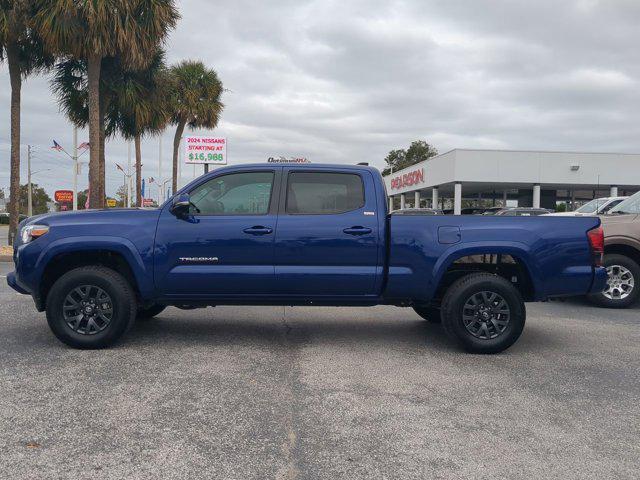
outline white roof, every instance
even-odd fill
[[[534,184],[541,184],[541,188],[574,188],[593,189],[612,185],[635,190],[640,184],[640,154],[566,152],[498,150],[455,149],[385,177],[388,193],[395,194],[461,182],[468,188],[483,190],[494,188],[530,188]],[[424,181],[391,189],[391,180],[422,168]]]

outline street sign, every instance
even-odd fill
[[[54,200],[59,203],[73,203],[73,191],[71,190],[58,190],[54,192]]]
[[[109,198],[106,201],[108,207],[112,208],[117,206],[116,205],[117,203],[115,199]]]
[[[186,164],[204,164],[227,165],[226,149],[227,143],[226,138],[217,137],[185,136],[185,154],[184,158]]]

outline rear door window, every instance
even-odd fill
[[[363,207],[365,203],[364,190],[362,179],[358,174],[342,173],[302,172],[291,172],[288,178],[286,204],[286,213],[291,214],[338,214],[356,210]]]

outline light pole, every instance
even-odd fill
[[[31,145],[28,145],[27,170],[28,169],[27,175],[28,177],[28,197],[27,202],[28,200],[27,216],[30,217],[33,215],[32,184],[32,176],[42,172],[52,170],[50,169],[45,169],[34,172],[32,172],[31,167]]]

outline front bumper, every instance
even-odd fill
[[[15,272],[10,272],[7,276],[7,284],[12,288],[19,293],[24,294],[30,294],[30,292],[20,285],[17,279],[16,274]]]
[[[594,275],[592,284],[591,288],[589,292],[591,294],[600,293],[605,289],[607,280],[607,273],[605,267],[594,267]]]

